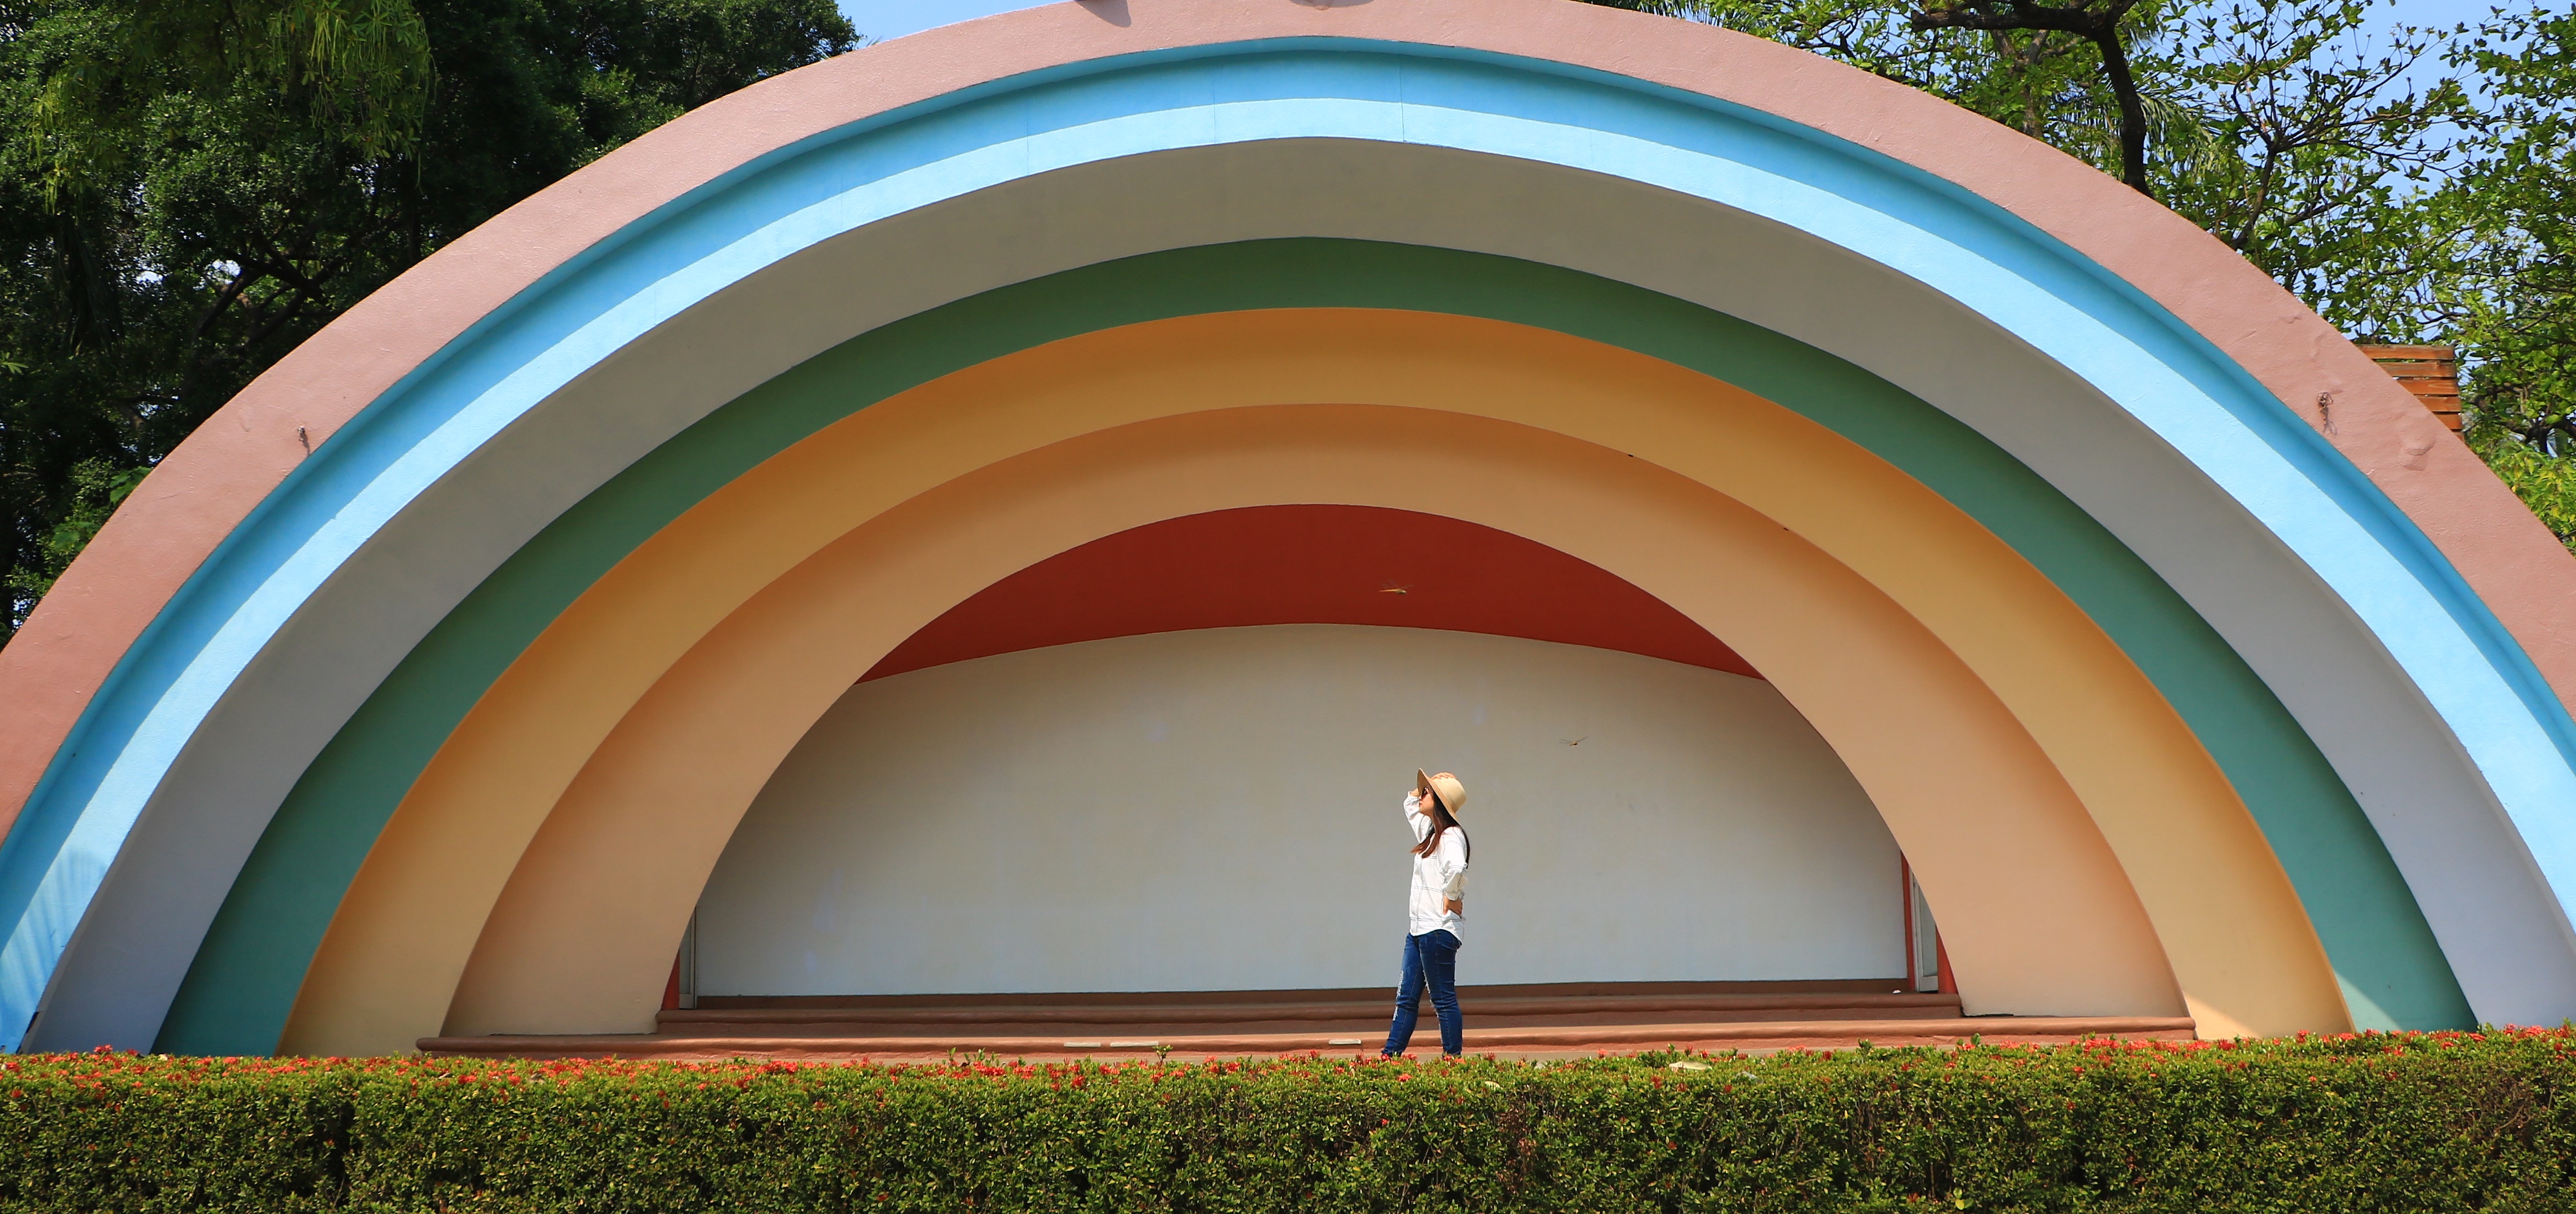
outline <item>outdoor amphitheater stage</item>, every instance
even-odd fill
[[[702,998],[696,1008],[662,1010],[654,1033],[621,1035],[500,1035],[423,1038],[417,1046],[431,1055],[500,1058],[628,1058],[682,1061],[755,1058],[903,1063],[974,1054],[1031,1060],[1371,1053],[1385,1040],[1391,993],[1378,987],[1328,990],[892,996]],[[2134,1040],[2189,1040],[2196,1026],[2188,1017],[1967,1016],[1956,993],[1907,993],[1896,980],[1789,983],[1614,983],[1460,987],[1469,1054],[1535,1058],[1680,1049],[1711,1052],[1957,1044],[2051,1044],[2105,1036]],[[1412,1052],[1437,1053],[1438,1031],[1426,1002]]]

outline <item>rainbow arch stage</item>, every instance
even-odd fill
[[[1552,0],[1105,0],[1055,5],[901,38],[776,78],[687,115],[510,210],[377,293],[259,379],[152,473],[1,656],[0,1038],[16,1048],[378,1054],[442,1034],[647,1032],[702,904],[754,953],[802,911],[716,913],[803,873],[800,798],[902,767],[902,748],[854,760],[864,721],[921,722],[934,700],[997,731],[1005,698],[1138,671],[1309,672],[1303,721],[1384,703],[1370,672],[1437,658],[1498,704],[1685,704],[1635,721],[1762,721],[1798,759],[1744,822],[1845,822],[1776,844],[1864,870],[1899,852],[1920,882],[1967,1013],[2190,1017],[2202,1036],[2560,1021],[2576,1013],[2576,563],[2435,419],[2328,326],[2200,231],[2086,166],[1932,98],[1755,38]],[[850,948],[857,981],[1082,990],[1038,956],[988,974],[897,938],[927,930],[897,906],[740,982],[793,982]],[[1478,707],[1455,764],[1590,787],[1640,771],[1725,783],[1684,730],[1591,775],[1514,753]],[[1599,832],[1497,774],[1479,841],[1507,867],[1514,831]],[[1805,962],[1743,939],[1744,977],[1875,978],[1876,952]],[[1051,835],[1070,806],[991,809],[994,838],[1109,839],[1109,818]],[[1529,980],[1620,981],[1621,947],[1529,958]],[[1129,988],[1184,981],[1142,947],[1099,954]],[[1428,582],[1329,591],[1375,562],[1420,565]],[[1541,865],[1488,893],[1501,917],[1553,877]],[[848,845],[911,863],[895,825]],[[1079,895],[1114,921],[1122,876]],[[1654,894],[1701,905],[1687,864]],[[1257,845],[1228,880],[1268,890]],[[1333,985],[1329,957],[1277,985]],[[1155,870],[1152,839],[1107,848]]]

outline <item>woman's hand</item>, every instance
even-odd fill
[[[1454,914],[1463,912],[1463,899],[1444,899],[1445,912]]]

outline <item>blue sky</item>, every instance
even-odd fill
[[[841,6],[867,38],[884,40],[936,26],[1033,5],[1027,0],[842,0]],[[2417,25],[2444,25],[2476,18],[2490,7],[2489,0],[2398,0],[2393,7],[2394,16]]]
[[[867,38],[882,40],[937,26],[1009,10],[1034,6],[1026,0],[842,0],[841,7]]]

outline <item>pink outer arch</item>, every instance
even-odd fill
[[[2059,239],[2168,308],[2314,425],[2329,394],[2334,425],[2321,432],[2422,528],[2523,647],[2565,704],[2576,710],[2576,562],[2493,475],[2384,372],[2280,286],[2189,222],[2054,149],[1928,95],[1776,43],[1718,29],[1558,0],[1235,0],[1090,0],[1050,5],[932,30],[790,72],[693,111],[509,209],[382,288],[262,375],[165,459],[58,582],[0,658],[0,704],[10,705],[11,728],[0,734],[0,832],[6,832],[83,709],[130,645],[215,547],[306,453],[297,428],[314,445],[483,316],[576,254],[687,191],[774,149],[867,117],[1013,75],[1112,55],[1263,39],[1330,36],[1455,47],[1593,69],[1731,101],[1866,147],[1970,190]]]

